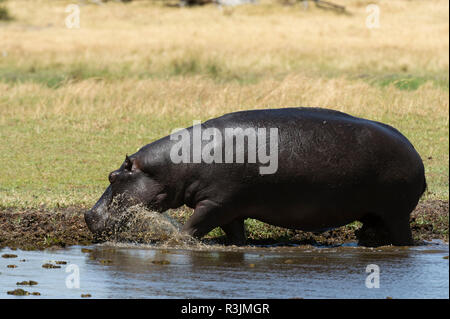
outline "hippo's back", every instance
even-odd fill
[[[279,130],[278,148],[279,168],[275,174],[278,181],[283,175],[291,178],[295,176],[310,177],[314,180],[318,180],[322,175],[330,184],[335,176],[356,176],[361,174],[378,178],[382,175],[397,170],[396,175],[412,173],[423,170],[423,165],[419,155],[407,138],[394,128],[385,124],[352,116],[339,111],[317,108],[284,108],[280,109],[253,110],[230,113],[204,123],[202,127],[215,127],[223,130],[227,128],[265,128],[268,133],[272,127]]]

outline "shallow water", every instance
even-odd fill
[[[433,242],[425,246],[403,248],[399,247],[366,248],[353,246],[331,247],[244,247],[204,246],[165,248],[146,245],[104,244],[87,247],[72,246],[66,249],[38,251],[28,251],[1,249],[0,254],[16,254],[17,258],[0,258],[0,298],[80,298],[81,294],[91,294],[93,298],[297,298],[449,298],[449,267],[448,258],[449,246],[440,242]],[[371,264],[377,265],[379,269],[379,288],[366,288],[366,279],[370,274],[366,272],[366,267]],[[40,296],[28,296],[20,297],[6,294],[7,292],[18,288],[31,292],[41,292]],[[44,263],[55,263],[55,261],[65,261],[61,268],[53,269],[41,268]],[[17,286],[16,281],[33,280],[39,283],[34,286]],[[76,273],[78,269],[80,288],[72,287]],[[90,248],[91,252],[82,252],[81,248]],[[165,264],[158,264],[158,260],[170,262]],[[6,268],[13,263],[18,268]]]

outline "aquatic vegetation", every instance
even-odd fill
[[[16,289],[12,291],[7,291],[7,294],[12,295],[21,296],[25,296],[30,294],[29,292],[19,288],[20,289]]]
[[[2,258],[15,258],[18,256],[14,254],[4,254],[3,253]]]
[[[16,285],[26,285],[30,286],[37,285],[38,283],[38,282],[31,280],[27,281],[17,282]]]
[[[42,267],[43,268],[50,269],[54,269],[61,268],[61,266],[54,265],[49,263],[45,263],[47,264],[43,264]]]

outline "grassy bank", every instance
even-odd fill
[[[98,241],[87,228],[82,212],[82,207],[68,207],[70,208],[46,209],[25,209],[13,208],[0,210],[0,248],[7,247],[25,249],[42,249],[52,247],[65,247],[71,245],[88,245]],[[329,231],[320,234],[286,229],[265,224],[248,218],[246,222],[247,234],[247,243],[253,245],[281,244],[314,245],[339,245],[360,240],[361,245],[376,246],[384,243],[376,240],[370,230],[365,232],[361,228],[361,224],[357,222]],[[417,245],[423,244],[423,240],[429,240],[438,239],[448,243],[448,201],[431,200],[420,203],[411,216],[410,221],[413,237]],[[109,240],[127,241],[142,243],[157,243],[165,245],[181,245],[193,242],[169,232],[161,226],[152,227],[150,232],[144,232],[133,230],[114,234]],[[201,240],[206,244],[221,244],[226,243],[226,239],[218,227]],[[188,214],[182,209],[167,212],[169,216],[176,221],[182,223],[186,220]]]
[[[344,1],[352,15],[339,15],[314,8],[303,10],[301,6],[286,7],[270,2],[220,11],[215,5],[196,8],[168,8],[150,1],[137,1],[127,4],[110,2],[102,6],[89,4],[81,6],[80,29],[65,28],[67,1],[16,1],[3,3],[15,20],[0,23],[0,167],[0,208],[66,207],[71,206],[88,207],[94,203],[107,185],[107,174],[120,165],[126,153],[134,153],[139,147],[168,134],[175,127],[191,125],[194,119],[204,120],[228,112],[246,109],[291,106],[314,106],[327,107],[385,122],[398,128],[412,141],[424,160],[429,188],[424,199],[448,200],[449,121],[448,60],[448,1],[401,1],[380,2],[380,29],[368,29],[365,24],[367,1]]]

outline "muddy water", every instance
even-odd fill
[[[15,254],[16,258],[0,258],[0,298],[80,298],[82,294],[89,294],[94,298],[322,298],[449,298],[449,246],[436,241],[425,246],[404,248],[390,247],[372,249],[353,246],[333,247],[244,247],[204,246],[165,248],[139,245],[105,244],[88,247],[71,247],[66,249],[39,251],[28,251],[1,249],[0,254]],[[375,273],[366,273],[366,267],[371,264],[379,267],[379,288],[366,288],[366,277]],[[20,287],[29,292],[40,292],[40,296],[17,297],[6,293]],[[31,280],[38,282],[33,286],[17,286],[17,282]],[[42,268],[47,263],[62,267],[58,268]],[[75,287],[78,272],[80,288]],[[57,260],[68,263],[57,265]],[[376,278],[369,282],[376,285]],[[7,268],[14,264],[17,268]]]

